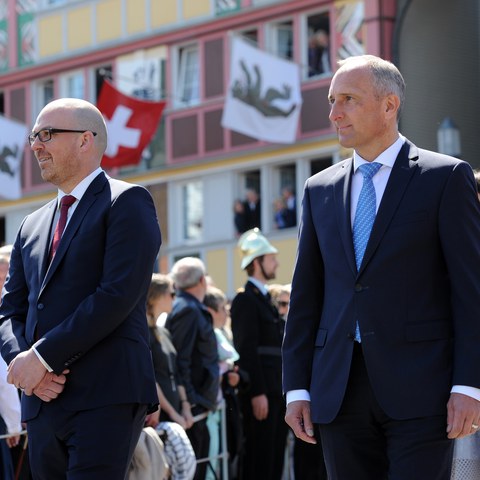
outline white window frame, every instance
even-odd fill
[[[63,97],[85,99],[86,90],[86,86],[85,75],[83,70],[74,70],[76,71],[71,71],[64,74],[60,77],[60,96]],[[75,86],[72,90],[70,84],[73,82],[80,82],[79,92],[74,90],[79,87]]]
[[[280,58],[293,61],[295,56],[295,47],[294,26],[294,22],[292,18],[285,18],[285,19],[268,24],[267,29],[268,34],[267,36],[269,44],[267,47],[269,51],[275,55],[279,56]],[[280,40],[279,36],[281,31],[290,31],[292,44],[291,47],[291,57],[287,57],[286,52],[280,50]],[[286,22],[291,22],[291,27],[282,24]]]
[[[198,44],[190,44],[178,48],[177,53],[177,67],[175,70],[175,77],[173,84],[177,86],[175,94],[175,105],[178,107],[188,107],[200,104],[200,50]]]
[[[44,78],[46,79],[39,80],[33,83],[33,95],[35,108],[32,110],[33,122],[34,123],[37,116],[46,104],[55,98],[55,80],[52,78]],[[47,83],[51,83],[51,88],[52,90],[50,95],[46,94]]]

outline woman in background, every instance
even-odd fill
[[[169,331],[164,327],[158,325],[157,321],[161,314],[170,312],[175,294],[172,281],[168,275],[153,273],[151,282],[147,296],[147,320],[149,328],[150,342],[160,405],[160,410],[147,417],[147,425],[155,428],[160,421],[169,421],[178,423],[185,429],[190,428],[193,423],[193,418],[184,387],[179,382],[176,361],[176,351],[171,341]]]

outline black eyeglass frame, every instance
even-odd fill
[[[59,133],[84,133],[90,131],[96,137],[97,133],[88,129],[84,130],[69,129],[49,128],[44,128],[35,133],[32,132],[28,137],[29,144],[32,146],[36,138],[43,132],[48,132],[48,138],[43,140],[40,137],[39,140],[43,143],[50,141],[52,138],[52,134]]]

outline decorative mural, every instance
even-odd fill
[[[215,0],[215,12],[216,16],[230,13],[240,10],[240,0]]]
[[[364,13],[364,1],[346,1],[340,1],[336,3],[336,32],[339,39],[339,46],[337,52],[337,60],[345,59],[350,56],[361,55],[366,53],[363,31]]]
[[[34,0],[17,0],[18,48],[17,52],[18,58],[18,66],[25,66],[33,64],[37,60],[36,49],[36,45],[35,41],[37,37],[35,18],[35,13],[38,8],[38,2]]]
[[[0,5],[0,72],[6,71],[8,68],[8,24],[7,15],[8,11],[7,2],[1,2]]]

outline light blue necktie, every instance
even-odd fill
[[[353,225],[353,241],[357,270],[359,270],[364,255],[376,214],[376,198],[375,189],[371,178],[376,174],[381,167],[380,163],[373,162],[360,165],[358,168],[363,176],[363,185],[359,197]],[[359,327],[356,323],[355,340],[361,342]]]

